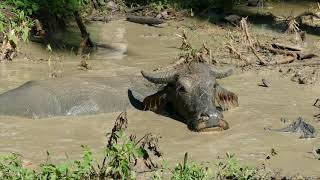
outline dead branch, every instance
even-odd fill
[[[240,27],[245,34],[247,40],[249,44],[249,47],[254,55],[256,56],[259,61],[261,65],[266,65],[269,63],[267,62],[261,57],[259,55],[254,47],[250,36],[249,33],[247,22],[247,18],[242,18],[240,22]]]
[[[285,50],[294,51],[302,51],[302,49],[300,48],[288,45],[286,45],[278,43],[273,43],[272,46],[274,48]]]
[[[182,35],[176,35],[181,38],[182,42],[182,45],[181,43],[180,49],[186,51],[192,49],[191,43],[188,41],[188,36],[187,38],[186,32],[184,29]]]
[[[271,47],[260,45],[259,46],[260,48],[265,50],[269,50],[268,51],[274,54],[289,55],[293,56],[297,56],[295,52],[287,51],[285,50],[275,49]]]
[[[225,46],[230,50],[231,53],[237,56],[237,58],[246,63],[245,64],[245,65],[249,65],[250,64],[247,59],[243,57],[241,53],[236,50],[232,45],[233,44],[229,43]]]
[[[297,55],[297,59],[299,60],[310,59],[316,57],[318,57],[318,55],[312,53],[308,53],[298,52]]]
[[[291,18],[291,19],[287,21],[287,25],[288,25],[286,32],[286,33],[291,34],[296,34],[300,31],[299,24],[295,18]]]
[[[255,48],[251,45],[249,46],[251,47],[249,47],[253,53],[258,59],[259,60],[261,65],[268,65],[268,62],[267,62],[263,59],[260,57]]]
[[[320,16],[319,15],[315,13],[310,11],[307,11],[295,17],[295,19],[299,20],[300,19],[304,16],[312,16],[320,19]]]
[[[298,52],[294,51],[293,52],[291,51],[284,50],[278,49],[274,49],[274,48],[261,45],[258,46],[262,49],[263,49],[267,50],[272,53],[276,54],[280,54],[289,56],[293,56],[297,58],[296,59],[300,60],[309,59],[316,57],[318,57],[318,55],[311,53]]]
[[[292,62],[297,58],[294,56],[289,56],[291,55],[287,56],[286,57],[282,59],[276,60],[273,61],[268,63],[267,65],[272,65],[287,64]]]
[[[240,22],[240,27],[245,34],[247,40],[249,44],[249,46],[252,46],[252,41],[249,35],[247,22],[247,18],[242,18]]]
[[[122,112],[117,118],[114,125],[112,130],[111,133],[110,133],[106,135],[110,135],[108,140],[107,147],[107,148],[111,148],[114,142],[115,143],[116,143],[118,139],[117,132],[127,129],[128,120],[127,118],[127,114],[126,112]]]

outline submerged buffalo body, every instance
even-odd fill
[[[215,101],[224,109],[237,105],[237,96],[231,92],[224,89],[216,82],[216,78],[222,78],[231,74],[232,69],[219,70],[211,66],[201,63],[182,64],[180,66],[163,71],[147,72],[142,71],[142,76],[126,76],[103,78],[65,78],[53,80],[34,81],[30,81],[17,88],[4,93],[0,95],[0,115],[6,115],[21,116],[31,118],[41,118],[54,116],[83,115],[103,113],[119,111],[123,111],[133,107],[140,109],[146,109],[158,112],[162,109],[166,109],[180,115],[181,119],[193,130],[197,131],[213,127],[220,127],[224,129],[228,128],[227,122],[223,121],[222,113],[216,108]]]

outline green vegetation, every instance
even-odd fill
[[[188,154],[186,153],[185,155],[183,164],[179,164],[173,169],[172,174],[171,180],[191,180],[202,179],[200,180],[211,179],[209,178],[213,176],[211,175],[210,174],[210,169],[209,171],[208,167],[204,167],[200,164],[193,162],[188,162]]]
[[[130,164],[130,154],[134,148],[132,148],[132,143],[119,145],[123,147],[128,146],[126,150],[122,149],[119,153],[114,154],[110,156],[106,155],[105,158],[109,160],[103,160],[104,166],[103,164],[95,165],[95,161],[92,153],[87,147],[83,147],[83,157],[79,160],[72,161],[59,164],[55,164],[47,162],[40,165],[39,170],[34,170],[24,167],[20,156],[15,154],[6,155],[0,156],[0,178],[5,180],[8,179],[23,179],[27,180],[36,179],[51,179],[49,180],[58,179],[105,179],[109,178],[120,179],[136,179],[136,173]],[[229,157],[227,160],[219,162],[216,168],[216,172],[215,173],[207,167],[201,164],[194,162],[184,162],[183,164],[179,164],[168,174],[171,180],[195,180],[202,179],[200,180],[213,179],[237,179],[242,180],[261,179],[260,172],[255,168],[240,165],[234,157]],[[152,179],[163,179],[163,175],[153,174]],[[124,158],[117,158],[120,156]]]
[[[216,176],[219,179],[236,179],[240,180],[257,179],[261,179],[257,177],[259,174],[258,169],[247,166],[244,166],[240,164],[239,163],[235,158],[234,154],[230,154],[228,153],[226,154],[227,160],[224,162],[219,162],[217,165],[218,168]]]

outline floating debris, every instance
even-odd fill
[[[263,81],[261,82],[263,83],[258,86],[265,87],[271,87],[271,83],[265,79],[260,80]]]
[[[315,138],[316,134],[316,129],[311,125],[305,122],[303,118],[301,117],[300,116],[297,120],[292,123],[287,127],[286,128],[276,129],[266,128],[266,130],[282,132],[300,133],[302,135],[298,138],[302,139],[303,138]]]

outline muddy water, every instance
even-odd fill
[[[174,163],[182,160],[184,152],[188,151],[192,159],[209,162],[216,160],[218,156],[223,157],[226,152],[235,153],[240,160],[251,164],[258,164],[265,163],[274,168],[280,168],[291,174],[299,172],[308,175],[320,175],[319,164],[308,152],[320,145],[320,138],[306,140],[298,139],[298,136],[284,133],[273,133],[265,131],[264,127],[282,127],[288,125],[280,122],[281,116],[293,121],[301,115],[319,130],[320,124],[313,121],[312,116],[315,110],[311,105],[315,99],[320,97],[319,86],[300,86],[282,77],[276,71],[262,71],[258,73],[250,72],[234,75],[219,82],[239,95],[240,107],[224,113],[226,120],[230,123],[231,129],[220,133],[198,133],[190,132],[185,125],[172,119],[160,116],[150,112],[142,112],[134,110],[128,112],[129,124],[129,131],[141,136],[145,133],[150,132],[161,135],[161,146],[167,160]],[[67,52],[52,55],[53,61],[50,66],[62,76],[113,76],[138,73],[142,69],[148,69],[171,63],[178,52],[176,48],[179,42],[176,35],[177,31],[174,25],[158,28],[118,21],[107,24],[92,24],[89,28],[96,42],[109,44],[108,48],[101,49],[90,57],[91,70],[87,72],[77,70],[78,58]],[[52,158],[57,161],[66,159],[66,153],[69,158],[79,157],[81,150],[80,145],[87,145],[97,152],[101,152],[106,142],[105,135],[112,127],[113,122],[119,112],[115,113],[76,117],[59,117],[37,120],[26,119],[17,117],[0,117],[0,152],[16,152],[35,163],[43,162],[47,150],[53,152]],[[29,44],[30,50],[26,49],[26,58],[21,58],[11,63],[0,63],[0,93],[13,88],[28,80],[41,79],[48,79],[49,69],[47,60],[50,54],[41,47],[35,44]],[[264,88],[257,86],[262,77],[271,81],[272,87]],[[266,161],[266,157],[272,148],[279,154]],[[25,62],[28,58],[34,60]]]
[[[305,0],[293,0],[289,1],[279,1],[274,3],[270,2],[267,2],[267,5],[263,7],[258,8],[256,7],[249,7],[244,4],[237,7],[243,10],[247,10],[250,12],[257,12],[264,13],[269,12],[275,15],[282,16],[293,16],[298,15],[307,11],[308,10],[313,10],[317,8],[317,6],[316,2],[312,2]]]

